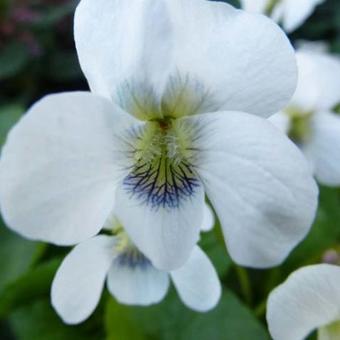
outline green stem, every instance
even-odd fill
[[[254,311],[255,316],[258,318],[260,318],[264,316],[265,315],[267,302],[265,299],[264,301],[263,301],[257,306],[256,307]]]
[[[239,281],[242,293],[245,300],[248,305],[251,305],[252,301],[252,291],[248,273],[246,269],[242,268],[243,267],[236,266],[236,271]]]

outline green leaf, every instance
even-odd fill
[[[25,240],[11,232],[0,224],[0,266],[1,270],[0,279],[0,296],[6,286],[17,279],[30,268],[31,264],[34,262],[39,251],[39,244]]]
[[[30,58],[30,56],[26,46],[19,43],[15,42],[5,46],[5,47],[0,50],[0,81],[14,76],[21,72],[26,65]]]
[[[288,273],[300,266],[316,263],[320,261],[324,252],[330,248],[337,245],[340,241],[340,196],[338,190],[336,189],[321,187],[320,190],[319,208],[316,220],[310,232],[304,241],[293,252],[284,266],[287,273]]]
[[[143,340],[147,338],[136,325],[134,320],[131,314],[131,308],[121,305],[115,301],[110,297],[106,309],[105,318],[105,322],[107,334],[107,340],[127,340],[131,339],[136,340]]]
[[[55,259],[48,262],[41,264],[24,275],[8,286],[6,288],[0,296],[0,318],[19,307],[31,303],[36,299],[49,296],[51,284],[56,271],[61,261],[60,259]]]
[[[205,314],[197,314],[184,330],[179,339],[192,340],[204,340],[208,339],[221,340],[264,340],[269,339],[269,335],[261,324],[256,319],[248,308],[242,304],[236,296],[233,293],[229,292],[223,294],[221,301],[217,308],[209,313]]]
[[[87,335],[85,331],[79,327],[69,326],[63,324],[51,307],[48,299],[42,299],[44,300],[39,300],[30,305],[19,308],[10,315],[9,320],[9,324],[17,340],[35,340],[39,339],[50,340],[80,340],[97,338],[91,335]]]
[[[212,231],[208,232],[201,233],[201,239],[199,244],[206,253],[212,262],[218,274],[221,278],[225,276],[228,272],[232,265],[232,261],[227,252],[223,235],[221,240],[219,240],[220,237],[219,232],[220,228],[218,224]]]
[[[0,146],[4,143],[9,130],[21,117],[24,110],[20,105],[13,104],[15,105],[8,105],[0,107]]]
[[[247,308],[231,292],[223,294],[219,305],[213,310],[207,313],[197,313],[190,310],[181,303],[178,296],[173,290],[166,300],[159,304],[148,308],[136,307],[132,307],[121,305],[112,299],[109,299],[106,311],[105,321],[108,340],[123,340],[133,339],[142,340],[146,339],[173,340],[204,340],[208,339],[221,340],[264,340],[269,339],[268,333]]]

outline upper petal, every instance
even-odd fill
[[[290,105],[300,108],[306,111],[328,110],[332,108],[340,102],[340,59],[329,54],[305,50],[301,50],[297,55],[298,69],[299,75],[297,88]]]
[[[140,305],[144,306],[154,304],[160,302],[165,296],[168,290],[169,284],[169,277],[168,272],[157,270],[146,258],[143,263],[129,265],[128,263],[120,261],[119,256],[112,264],[109,273],[107,282],[108,288],[111,293],[120,303],[132,305]]]
[[[225,3],[201,0],[177,0],[169,2],[174,25],[175,43],[175,64],[179,73],[188,75],[205,85],[207,95],[215,101],[220,109],[233,110],[239,110],[263,116],[268,116],[278,111],[286,104],[293,94],[296,86],[297,71],[293,48],[282,30],[271,20],[261,15],[240,11]]]
[[[239,112],[224,112],[220,113],[201,115],[190,119],[196,119],[202,127],[201,137],[195,146],[200,152],[198,171],[204,184],[208,196],[221,222],[228,249],[233,259],[241,265],[256,267],[269,267],[279,264],[285,258],[295,245],[305,237],[313,221],[317,205],[317,196],[318,190],[306,161],[294,144],[268,121],[254,116]]]
[[[150,0],[144,1],[122,0],[82,0],[78,6],[75,18],[75,38],[81,66],[93,90],[116,100],[126,109],[144,120],[151,110],[162,116],[159,106],[160,96],[163,91],[167,98],[161,100],[167,110],[174,110],[174,102],[183,109],[189,110],[188,114],[220,108],[244,111],[267,116],[281,109],[287,102],[295,90],[296,82],[296,66],[293,49],[281,29],[270,20],[260,15],[252,14],[237,10],[226,4],[203,0]],[[182,93],[189,98],[189,103],[183,100]],[[189,86],[195,89],[185,89]]]
[[[322,265],[316,265],[302,268],[291,274],[287,281],[280,285],[270,294],[267,307],[267,319],[271,335],[276,340],[300,340],[305,338],[313,330],[330,323],[339,320],[340,310],[340,291],[339,287],[340,277],[340,267],[324,264]]]
[[[3,216],[8,226],[26,237],[58,244],[73,244],[93,236],[100,230],[113,207],[117,177],[114,140],[115,133],[126,120],[110,102],[89,93],[66,93],[46,97],[33,106],[12,130],[2,151],[0,166],[0,203]],[[128,114],[126,119],[130,119]]]
[[[94,310],[98,304],[109,268],[115,256],[114,248],[115,242],[115,238],[101,235],[88,240],[76,246],[64,260],[57,272],[52,284],[51,297],[53,306],[65,323],[72,324],[77,324],[87,319]]]
[[[321,184],[332,186],[340,186],[340,116],[334,113],[326,112],[317,112],[312,119],[311,136],[309,142],[303,146],[303,150],[307,158],[313,166],[313,169],[317,179]]]
[[[138,111],[138,115],[142,118],[147,108],[157,111],[157,103],[158,95],[162,90],[168,74],[167,70],[172,66],[172,47],[173,43],[172,28],[165,0],[147,0],[143,1],[125,0],[82,0],[77,8],[75,16],[75,40],[81,66],[89,82],[91,89],[95,92],[113,98],[126,108]]]
[[[204,252],[196,245],[188,261],[180,268],[170,273],[171,277],[178,292],[183,302],[189,307],[194,310],[202,312],[208,311],[216,306],[221,296],[221,285],[218,276],[214,267]]]
[[[154,206],[140,199],[138,195],[131,195],[122,184],[118,189],[116,199],[116,214],[120,221],[135,244],[151,261],[157,268],[168,271],[180,267],[189,257],[191,252],[199,237],[200,228],[203,219],[204,193],[203,187],[201,184],[195,189],[195,193],[189,197],[183,197],[179,205],[171,207],[162,205]]]

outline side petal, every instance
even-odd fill
[[[203,221],[201,225],[201,231],[206,232],[207,232],[213,229],[215,222],[215,217],[211,207],[207,204],[204,205],[203,217]]]
[[[113,207],[117,178],[114,138],[115,133],[121,129],[126,120],[112,104],[104,99],[87,93],[65,93],[46,97],[33,106],[12,130],[2,151],[0,166],[0,201],[2,214],[9,227],[28,238],[64,245],[74,244],[93,236],[100,230]],[[130,116],[126,114],[126,119],[130,122]]]
[[[65,323],[70,324],[77,324],[88,318],[92,313],[98,304],[109,268],[115,256],[114,248],[115,242],[114,237],[102,236],[97,236],[82,243],[76,246],[64,260],[57,272],[52,284],[51,297],[53,306]]]
[[[119,262],[119,256],[113,263],[110,269],[107,281],[107,285],[110,292],[120,303],[131,305],[138,305],[145,306],[158,303],[164,298],[168,290],[169,284],[169,276],[167,272],[161,271],[152,266],[152,264],[146,260],[146,263],[128,266],[128,264]]]
[[[324,264],[322,265],[315,265],[302,268],[291,274],[287,281],[279,286],[270,294],[267,306],[267,319],[271,335],[276,340],[301,340],[308,336],[309,333],[318,328],[326,325],[338,320],[340,311],[340,291],[339,287],[340,275],[340,267]]]
[[[299,75],[297,88],[290,105],[294,107],[300,108],[307,112],[312,111],[320,111],[334,109],[332,108],[340,102],[340,58],[325,53],[302,50],[296,53],[297,58]]]
[[[286,32],[291,33],[303,24],[314,11],[315,7],[320,4],[326,0],[284,0],[280,6],[280,4],[276,7],[283,6],[282,13],[282,17],[280,18],[283,26]]]
[[[157,109],[157,92],[161,92],[168,75],[167,71],[172,65],[172,48],[173,42],[172,27],[166,5],[166,1],[156,0],[135,1],[131,0],[82,0],[77,8],[75,16],[75,40],[81,66],[89,82],[92,91],[116,100],[127,109],[137,110],[136,114],[142,118],[146,113],[144,109]]]
[[[168,271],[180,267],[188,259],[193,248],[199,238],[200,227],[203,219],[204,193],[202,183],[196,189],[194,194],[189,197],[183,197],[179,205],[175,207],[170,207],[161,205],[155,207],[147,203],[126,191],[124,185],[118,187],[116,199],[116,215],[135,244],[157,268]]]
[[[255,0],[257,1],[251,0],[240,0],[241,6],[245,11],[256,13],[265,13],[265,11],[268,5],[268,0]]]
[[[187,75],[201,83],[205,86],[205,97],[218,103],[217,108],[221,110],[238,110],[267,117],[283,108],[294,93],[297,77],[296,63],[293,49],[284,32],[271,20],[262,15],[240,11],[225,3],[201,0],[177,0],[168,2],[174,24],[175,43],[175,63],[177,71],[183,75]]]
[[[303,150],[307,158],[313,166],[317,180],[322,184],[332,186],[340,186],[340,116],[334,113],[320,112],[315,114],[312,120],[312,130],[310,140],[309,142],[305,144]]]
[[[268,121],[251,115],[239,112],[224,112],[201,115],[194,118],[202,127],[201,136],[194,147],[198,149],[200,154],[197,170],[204,184],[208,196],[220,220],[230,255],[238,264],[253,267],[270,267],[281,263],[296,244],[302,240],[309,230],[313,221],[317,205],[318,190],[307,163],[301,153],[291,141]]]
[[[291,122],[289,117],[285,112],[281,111],[271,116],[268,120],[283,133],[286,134],[288,134],[290,127]]]
[[[210,310],[216,306],[221,296],[221,285],[217,274],[214,267],[207,256],[200,248],[196,246],[193,251],[189,259],[181,268],[171,272],[170,274],[176,288],[183,302],[191,309],[201,312],[205,312]]]

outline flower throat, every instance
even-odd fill
[[[124,179],[124,185],[127,191],[138,199],[154,208],[162,207],[167,208],[178,208],[183,200],[187,199],[194,194],[196,190],[200,185],[195,169],[195,150],[193,146],[193,142],[196,131],[194,127],[181,120],[166,117],[164,118],[150,121],[145,123],[144,127],[134,132],[135,138],[133,154],[133,167],[131,173]]]

